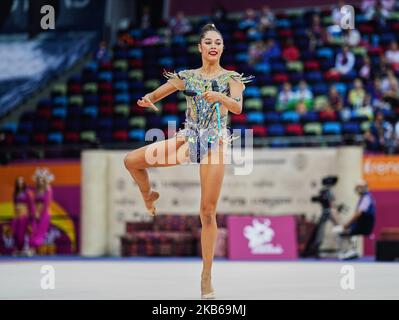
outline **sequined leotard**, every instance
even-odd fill
[[[230,90],[229,81],[232,79],[243,84],[251,81],[252,77],[245,77],[234,71],[225,71],[219,75],[210,79],[204,78],[195,70],[185,70],[178,73],[165,72],[164,74],[167,79],[180,79],[184,81],[184,87],[186,91],[196,92],[196,96],[192,96],[186,95],[187,104],[186,117],[184,124],[184,129],[180,129],[176,134],[178,136],[183,136],[189,144],[189,154],[190,162],[195,163],[200,163],[203,158],[207,155],[209,150],[214,149],[218,142],[222,142],[229,143],[239,137],[233,137],[229,131],[227,126],[228,118],[227,112],[220,111],[219,116],[214,103],[209,103],[200,95],[207,91],[212,91],[212,81],[216,81],[219,91],[230,97]]]

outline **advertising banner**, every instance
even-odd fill
[[[266,217],[230,216],[228,218],[228,255],[229,259],[238,260],[257,260],[298,259],[297,240],[295,218],[292,216]]]

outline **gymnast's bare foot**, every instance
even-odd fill
[[[155,216],[156,212],[156,208],[154,205],[154,203],[159,197],[160,196],[158,192],[150,190],[150,191],[146,193],[142,193],[143,198],[148,212],[151,216]]]

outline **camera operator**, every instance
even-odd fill
[[[368,190],[368,186],[366,181],[362,180],[357,183],[355,187],[355,192],[359,194],[359,198],[354,215],[350,218],[348,222],[342,225],[338,225],[333,228],[333,232],[338,235],[341,239],[347,237],[358,235],[368,235],[372,233],[375,224],[376,204],[374,198]],[[339,255],[340,258],[345,259],[355,258],[359,256],[355,248],[350,249],[346,252],[342,252],[342,241]]]
[[[323,186],[318,195],[311,198],[311,201],[320,204],[322,208],[322,212],[319,220],[316,225],[315,229],[310,237],[304,252],[304,256],[314,256],[319,257],[319,249],[323,240],[324,240],[326,223],[330,220],[336,225],[337,224],[335,214],[334,216],[335,211],[341,212],[345,210],[345,206],[335,204],[335,197],[332,191],[332,189],[336,184],[339,178],[335,176],[329,176],[322,179],[322,184]]]

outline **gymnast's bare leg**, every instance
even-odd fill
[[[201,198],[200,209],[200,217],[202,226],[201,237],[201,243],[203,266],[201,277],[201,296],[204,298],[214,298],[214,291],[211,282],[211,274],[217,236],[216,209],[224,177],[224,164],[225,162],[223,145],[219,145],[216,149],[209,152],[207,157],[204,158],[200,165]]]
[[[125,166],[134,180],[135,180],[143,197],[147,209],[151,216],[156,214],[156,209],[153,203],[160,197],[159,193],[151,189],[147,168],[154,167],[168,167],[178,165],[188,161],[188,147],[184,138],[177,136],[172,138],[147,145],[132,151],[127,154],[124,160]],[[149,153],[151,153],[151,162],[149,159]],[[154,158],[156,161],[152,161]]]

